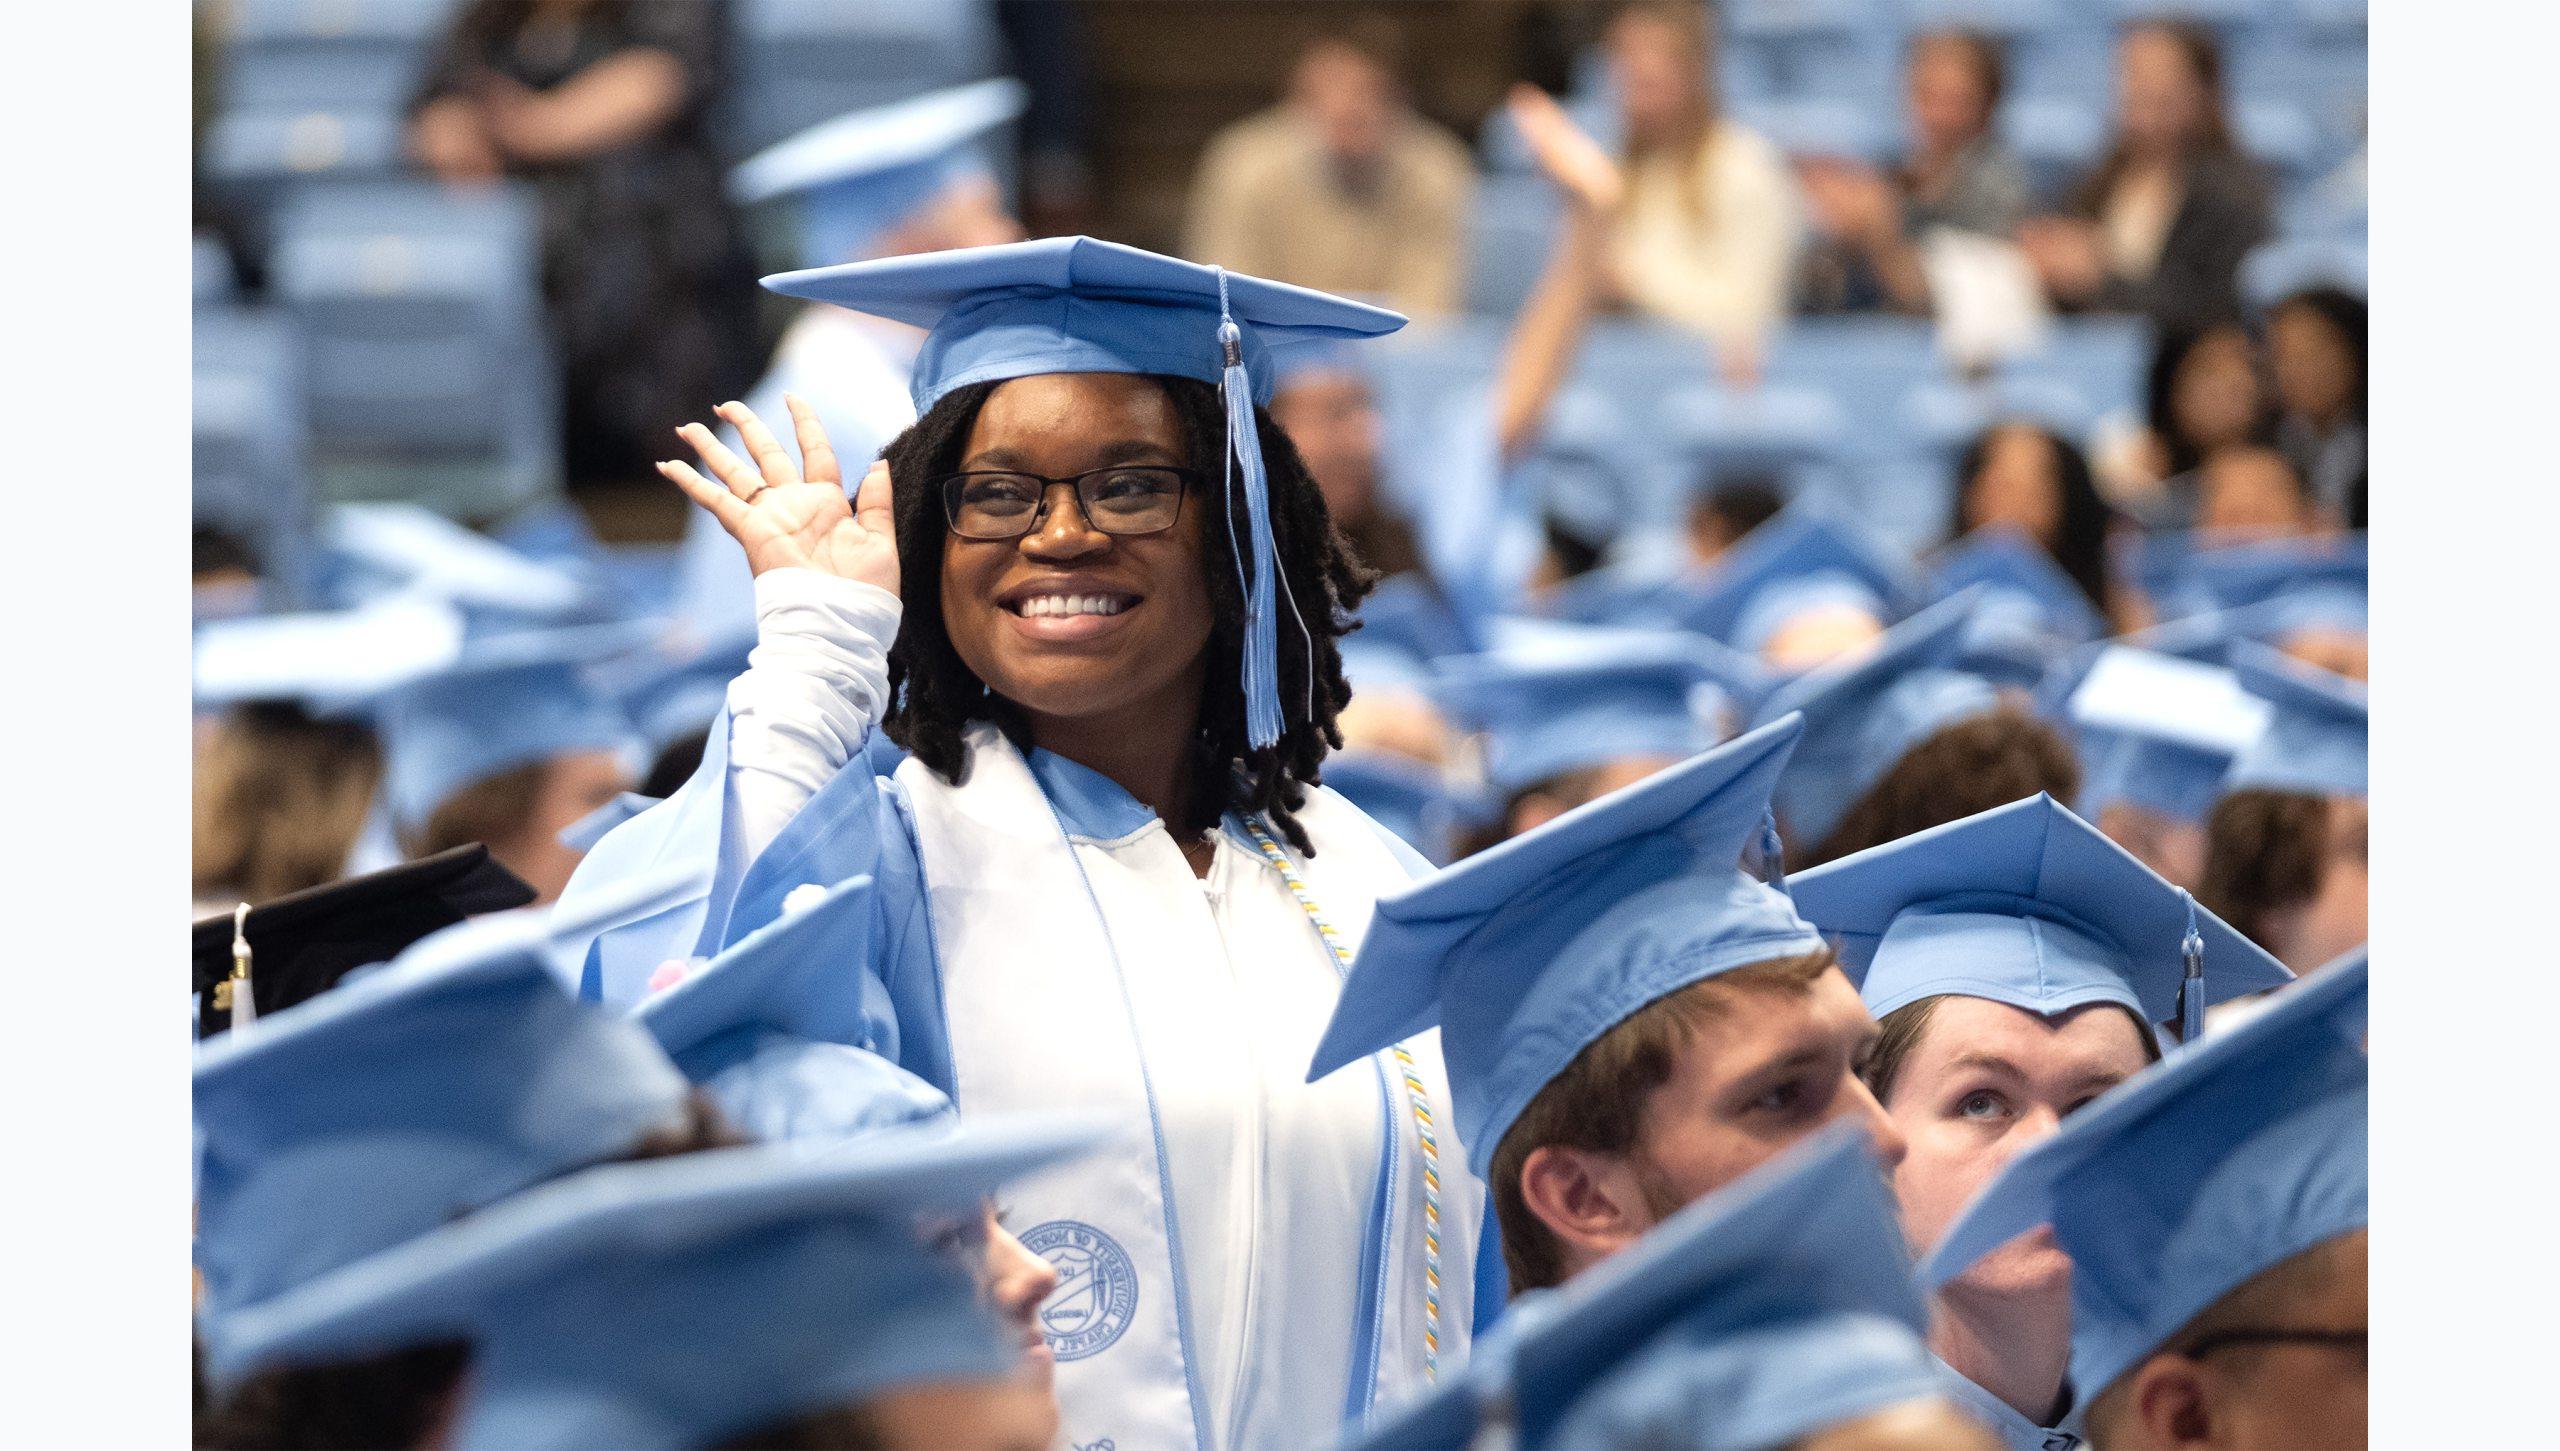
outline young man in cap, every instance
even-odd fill
[[[2074,1261],[2070,1377],[2088,1396],[2074,1424],[2106,1451],[2168,1451],[2212,1447],[2344,1447],[2365,1445],[2367,1177],[2366,963],[2360,955],[2280,992],[2258,1017],[2172,1056],[2076,1115],[2057,1133],[2021,1154],[1946,1233],[1923,1277],[1942,1285],[2001,1244],[2042,1223]]]
[[[1796,914],[1785,892],[1740,869],[1746,847],[1774,851],[1768,794],[1801,729],[1790,717],[1554,820],[1381,903],[1312,1068],[1317,1077],[1362,1057],[1376,1044],[1438,1024],[1449,1069],[1456,1133],[1490,1188],[1513,1288],[1554,1286],[1621,1250],[1669,1215],[1837,1119],[1863,1123],[1888,1165],[1905,1147],[1854,1071],[1877,1028],[1817,931]]]

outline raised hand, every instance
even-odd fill
[[[1607,216],[1615,213],[1624,200],[1625,182],[1622,167],[1544,91],[1522,83],[1511,88],[1506,100],[1507,109],[1540,170],[1573,201],[1593,213]]]
[[[713,411],[736,428],[754,463],[739,459],[705,426],[692,422],[676,430],[721,482],[707,478],[690,464],[672,460],[658,463],[658,470],[707,510],[744,548],[752,573],[798,566],[898,592],[899,570],[892,510],[893,490],[886,462],[874,462],[853,499],[843,489],[839,463],[819,421],[796,396],[786,394],[801,458],[797,466],[765,425],[743,403],[725,403]]]

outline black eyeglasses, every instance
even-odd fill
[[[2295,1330],[2272,1328],[2249,1328],[2224,1331],[2206,1336],[2184,1350],[2189,1358],[2200,1358],[2218,1350],[2240,1346],[2291,1343],[2317,1345],[2363,1355],[2367,1348],[2368,1332],[2364,1330]]]
[[[1061,487],[1073,488],[1084,519],[1100,532],[1119,537],[1140,536],[1163,532],[1178,522],[1183,495],[1197,484],[1198,475],[1188,468],[1148,465],[1116,465],[1061,478],[1016,471],[965,472],[951,475],[938,482],[951,532],[971,540],[1006,540],[1020,537],[1038,528],[1048,515],[1049,490]]]

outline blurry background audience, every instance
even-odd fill
[[[913,329],[759,295],[759,272],[1076,230],[1389,305],[1417,321],[1362,353],[1284,349],[1271,407],[1360,559],[1388,579],[1344,651],[1356,688],[1341,783],[1451,857],[1587,794],[1514,778],[1495,710],[1451,682],[1543,679],[1565,660],[1708,656],[1691,721],[1671,690],[1648,708],[1674,739],[1721,740],[1785,699],[1855,699],[1866,736],[1787,855],[1816,860],[1993,803],[1944,790],[1945,758],[2002,762],[1999,788],[2069,794],[2267,936],[2333,942],[2343,893],[2361,910],[2361,801],[2251,788],[2217,822],[2218,778],[2268,711],[2231,674],[2244,645],[2365,679],[2364,21],[2357,6],[1644,0],[1206,0],[1176,7],[1136,0],[356,0],[198,5],[194,615],[199,635],[195,894],[258,901],[465,838],[484,840],[546,896],[599,835],[683,771],[751,639],[744,572],[681,549],[683,502],[645,469],[721,401],[798,391],[855,461],[904,424]],[[2110,639],[2212,679],[2212,727],[2118,711],[2091,662]],[[1894,690],[1839,683],[1932,603],[1975,599]],[[242,623],[372,642],[292,671],[236,670]],[[540,712],[445,682],[563,640]],[[947,129],[950,152],[872,153],[898,126]]]

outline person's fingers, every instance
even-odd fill
[[[822,425],[814,414],[796,394],[785,393],[785,402],[794,423],[796,443],[800,451],[803,476],[810,482],[841,483],[840,464]]]
[[[708,510],[725,526],[730,525],[747,511],[738,496],[702,475],[690,465],[674,459],[656,463],[657,471],[672,482],[697,503]]]
[[[767,484],[767,480],[751,465],[728,449],[709,429],[697,423],[687,423],[676,431],[733,494],[742,499],[748,497]]]
[[[798,470],[778,440],[760,419],[742,403],[730,402],[721,405],[713,411],[734,426],[767,484],[783,486],[800,482]]]
[[[886,460],[874,461],[865,475],[856,496],[854,504],[856,519],[866,530],[884,535],[892,535],[894,530],[894,487]]]

